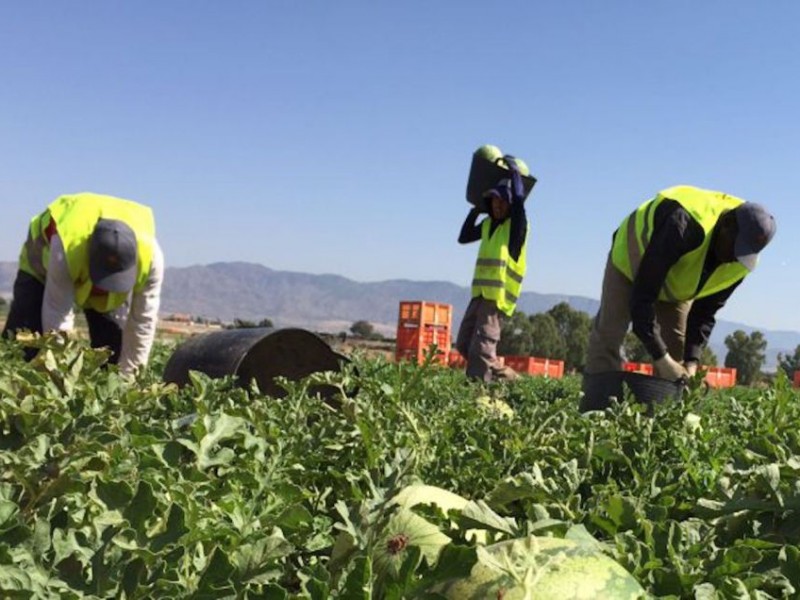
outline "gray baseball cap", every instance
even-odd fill
[[[90,277],[94,285],[103,290],[114,293],[130,292],[136,283],[138,251],[136,236],[133,230],[123,221],[112,219],[101,219],[97,222],[89,241],[89,269]]]
[[[774,236],[776,229],[775,218],[761,204],[750,202],[745,202],[734,210],[737,220],[738,231],[735,242],[734,253],[737,260],[750,271],[754,270],[757,264],[758,255]]]

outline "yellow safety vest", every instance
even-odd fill
[[[100,295],[91,295],[93,284],[90,279],[88,248],[90,238],[98,219],[120,219],[133,229],[137,239],[138,253],[137,276],[133,291],[139,291],[144,288],[151,268],[155,235],[155,225],[152,210],[148,207],[132,201],[91,193],[80,193],[61,196],[49,205],[45,211],[31,220],[28,236],[20,255],[19,268],[44,283],[50,254],[49,239],[44,234],[53,221],[64,248],[67,266],[75,288],[75,298],[78,306],[104,312],[112,311],[122,305],[128,298],[128,293],[111,293]]]
[[[652,234],[656,209],[664,200],[676,200],[702,227],[704,234],[703,243],[696,249],[684,255],[670,268],[659,295],[659,300],[678,302],[709,296],[729,287],[746,276],[749,271],[737,261],[720,264],[698,291],[698,287],[706,257],[711,248],[711,233],[722,214],[742,204],[742,199],[719,192],[684,185],[669,188],[658,193],[656,197],[645,202],[623,220],[616,232],[612,249],[612,264],[631,281],[635,278]]]
[[[507,219],[496,228],[494,232],[490,234],[491,218],[486,218],[481,225],[481,241],[472,282],[472,297],[482,297],[495,301],[499,310],[510,317],[513,313],[521,291],[522,282],[526,272],[527,232],[518,260],[514,261],[509,253],[508,246],[510,235],[511,220]]]

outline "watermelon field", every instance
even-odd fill
[[[681,400],[658,406],[651,418],[628,399],[604,413],[578,413],[579,379],[522,378],[487,388],[466,379],[463,373],[430,364],[395,363],[355,353],[342,373],[319,373],[299,382],[284,381],[285,397],[274,398],[196,373],[184,389],[160,382],[171,347],[158,346],[149,369],[132,382],[103,367],[107,355],[76,342],[50,337],[33,363],[24,363],[16,346],[0,342],[0,587],[3,598],[293,598],[489,598],[498,600],[568,598],[796,598],[800,596],[800,397],[783,375],[769,388],[696,389]],[[321,383],[337,388],[328,403],[308,391]]]

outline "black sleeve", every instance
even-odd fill
[[[654,306],[669,270],[684,254],[699,247],[705,237],[701,227],[679,203],[672,201],[664,201],[657,209],[653,233],[644,254],[632,287],[630,302],[630,311],[633,331],[641,341],[654,360],[661,358],[667,351],[656,320]]]
[[[688,315],[684,357],[684,361],[695,361],[700,362],[703,347],[707,344],[716,322],[715,315],[725,304],[732,293],[742,281],[741,279],[731,286],[712,295],[694,301]]]
[[[467,215],[461,229],[458,240],[460,244],[472,243],[481,239],[481,226],[475,222],[480,214],[479,208],[473,208]]]
[[[515,202],[511,203],[510,216],[511,221],[510,226],[509,253],[511,257],[514,261],[518,261],[527,233],[527,219],[524,206],[524,202]]]

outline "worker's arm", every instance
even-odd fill
[[[630,311],[633,331],[641,341],[654,360],[662,358],[668,351],[661,336],[655,313],[655,305],[669,270],[684,254],[699,247],[704,238],[703,230],[682,206],[674,201],[664,201],[657,210],[653,235],[643,256],[636,277],[634,278],[630,300]]]
[[[74,314],[73,307],[75,300],[75,290],[74,283],[68,269],[64,248],[59,236],[55,233],[50,240],[50,254],[48,263],[42,307],[42,326],[44,332],[55,331],[69,331],[73,329],[74,323]]]
[[[164,263],[163,254],[157,242],[154,241],[152,262],[148,279],[143,289],[132,294],[130,311],[123,331],[119,365],[120,372],[129,376],[146,364],[154,341],[160,303],[160,294],[163,281]]]
[[[684,363],[693,362],[700,363],[702,350],[707,344],[716,322],[715,315],[725,304],[732,293],[742,281],[741,279],[729,287],[714,294],[694,301],[688,316],[686,334],[684,358]]]
[[[477,241],[481,239],[481,225],[476,223],[478,217],[482,211],[479,207],[473,207],[467,215],[461,229],[458,240],[459,244],[465,244]]]
[[[527,219],[523,201],[515,201],[511,203],[510,212],[510,217],[511,221],[510,226],[509,253],[511,257],[514,261],[518,261],[527,233]]]

